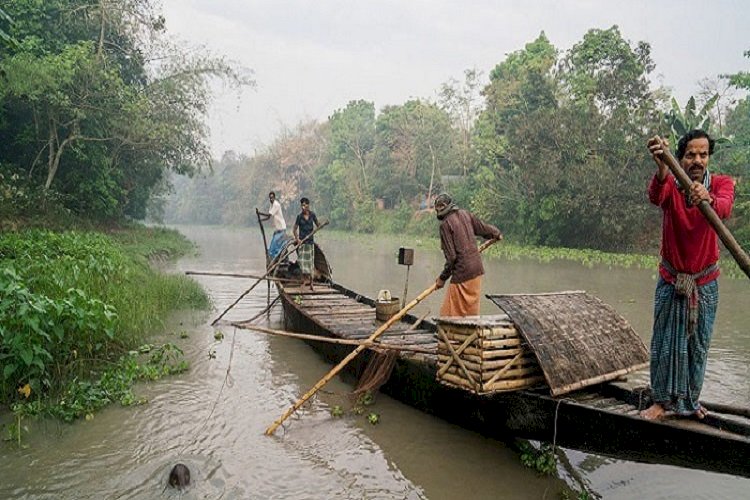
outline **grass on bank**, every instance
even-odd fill
[[[180,309],[206,309],[209,305],[208,298],[198,284],[184,276],[166,275],[153,270],[148,262],[155,257],[176,257],[192,250],[192,245],[176,231],[135,226],[109,235],[96,232],[65,231],[57,232],[41,229],[30,229],[0,234],[0,405],[13,408],[20,422],[21,416],[47,414],[69,421],[92,413],[110,402],[137,403],[130,388],[138,379],[152,379],[188,368],[175,345],[154,346],[147,343],[149,336],[158,331],[169,312]]]
[[[485,250],[485,257],[515,260],[523,258],[532,259],[542,263],[547,263],[556,260],[564,260],[576,262],[590,268],[597,265],[626,268],[649,269],[656,270],[661,259],[657,249],[651,254],[607,252],[599,250],[522,245],[506,240]],[[384,241],[392,240],[393,249],[402,246],[440,251],[440,247],[438,223],[433,214],[430,218],[425,215],[419,221],[407,226],[404,231],[391,232],[389,222],[382,222],[375,233],[329,229],[320,237],[339,241],[356,240],[367,245],[383,245]],[[745,278],[744,272],[723,247],[720,262],[723,276],[731,278]]]

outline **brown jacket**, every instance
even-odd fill
[[[484,271],[476,243],[476,236],[480,236],[486,239],[499,238],[501,234],[498,228],[483,222],[466,210],[459,209],[449,213],[441,223],[440,228],[441,245],[446,261],[444,268],[439,277],[446,282],[450,277],[452,283],[457,284],[484,274]]]

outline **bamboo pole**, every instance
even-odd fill
[[[317,232],[328,224],[329,222],[325,221],[299,242],[292,247],[287,249],[278,256],[279,258],[269,267],[264,275],[260,278],[248,289],[244,292],[214,320],[211,324],[213,326],[230,310],[243,298],[255,288],[258,284],[269,276],[283,260],[287,256],[296,250]]]
[[[260,212],[256,206],[256,215],[258,219],[258,223],[261,230],[263,240],[264,244],[266,259],[266,264],[268,264],[269,255],[268,250],[268,245],[266,236],[263,223],[262,221]]]
[[[361,352],[368,347],[364,346],[358,346],[332,369],[295,403],[278,419],[266,429],[265,434],[269,436],[274,434],[277,428],[290,416],[295,412],[334,377],[353,359]],[[400,320],[406,313],[425,299],[438,288],[435,282],[427,288],[368,337],[366,342],[372,342],[394,324]],[[493,239],[486,242],[479,247],[479,252],[483,251],[498,240]]]
[[[386,344],[379,342],[372,342],[365,340],[344,339],[319,336],[266,328],[254,325],[249,325],[244,322],[234,322],[230,325],[240,328],[267,334],[299,339],[323,342],[328,343],[342,345],[362,346],[368,348],[428,354],[435,354],[435,350],[423,349],[409,346],[392,344]]]
[[[701,200],[697,206],[712,227],[744,273],[750,278],[750,258],[746,252],[742,249],[736,240],[726,227],[713,209],[708,201]],[[693,182],[685,172],[677,160],[668,149],[663,144],[661,157],[676,178],[685,192],[689,192]]]
[[[264,244],[265,252],[266,268],[268,268],[270,257],[269,253],[269,249],[265,232],[263,223],[260,212],[256,206],[256,213],[258,221],[259,226],[262,234]],[[267,280],[267,306],[271,307],[270,306],[270,292],[271,282]]]
[[[288,279],[265,276],[261,276],[252,274],[238,273],[211,272],[207,271],[185,271],[185,275],[198,275],[207,276],[224,277],[247,278],[266,280],[276,282],[282,282],[299,283],[301,280]]]

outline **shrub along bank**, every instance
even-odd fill
[[[19,418],[23,415],[50,414],[68,421],[84,416],[113,401],[129,404],[137,403],[130,388],[137,379],[151,379],[186,369],[180,350],[174,345],[156,346],[146,343],[149,335],[157,332],[170,310],[208,308],[208,298],[197,283],[182,276],[167,275],[154,271],[148,263],[153,256],[175,257],[190,251],[192,245],[176,231],[134,227],[108,235],[102,233],[32,229],[0,234],[0,404],[13,410]]]

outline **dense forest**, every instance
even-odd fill
[[[737,181],[737,204],[730,227],[745,246],[750,242],[750,102],[746,96],[750,76],[739,68],[734,75],[694,75],[703,90],[688,102],[678,103],[667,89],[654,84],[655,67],[648,42],[629,42],[617,27],[590,30],[566,52],[555,47],[543,33],[522,48],[503,57],[487,75],[480,69],[467,70],[460,80],[448,79],[432,98],[417,98],[376,109],[374,103],[359,99],[333,111],[327,120],[302,123],[281,132],[267,147],[250,156],[230,151],[212,162],[205,120],[210,99],[209,80],[217,77],[233,85],[254,85],[248,72],[202,50],[177,45],[167,36],[164,19],[149,0],[8,0],[0,9],[0,219],[4,227],[38,214],[70,214],[84,219],[108,222],[152,217],[170,222],[249,225],[255,221],[254,207],[265,208],[268,190],[276,190],[290,219],[300,196],[312,198],[314,210],[337,228],[365,232],[434,231],[434,222],[424,210],[439,191],[449,190],[461,205],[498,226],[517,243],[626,251],[653,248],[658,241],[658,211],[648,205],[643,192],[653,169],[644,141],[654,133],[676,136],[689,128],[703,127],[722,140],[713,161],[713,170],[732,174]]]
[[[335,227],[363,232],[435,232],[435,222],[422,211],[439,191],[449,190],[461,204],[504,230],[516,243],[623,251],[652,250],[659,242],[659,211],[647,203],[645,188],[654,168],[644,143],[655,133],[675,138],[688,129],[701,126],[722,140],[712,161],[712,170],[732,174],[737,181],[737,205],[730,226],[745,245],[750,244],[750,100],[741,97],[750,86],[749,74],[719,75],[712,79],[697,75],[702,91],[688,102],[678,103],[667,88],[655,86],[651,77],[656,70],[647,42],[630,43],[615,26],[608,29],[592,29],[566,53],[553,46],[544,33],[521,49],[508,55],[490,70],[488,82],[480,70],[467,70],[461,81],[451,80],[442,85],[434,99],[414,99],[377,110],[372,102],[358,99],[333,112],[325,122],[308,122],[283,132],[264,150],[248,157],[228,151],[205,176],[174,179],[175,194],[161,210],[167,221],[246,225],[255,221],[254,207],[267,208],[267,191],[275,190],[290,218],[298,208],[298,197],[309,196],[318,215],[330,219]]]
[[[165,21],[150,0],[6,0],[0,10],[0,219],[6,221],[38,214],[40,210],[52,215],[69,213],[87,220],[115,221],[127,218],[144,219],[149,198],[167,188],[167,171],[191,175],[205,168],[210,160],[205,122],[210,78],[220,78],[232,85],[253,84],[248,75],[224,60],[202,51],[176,44],[166,36]]]

